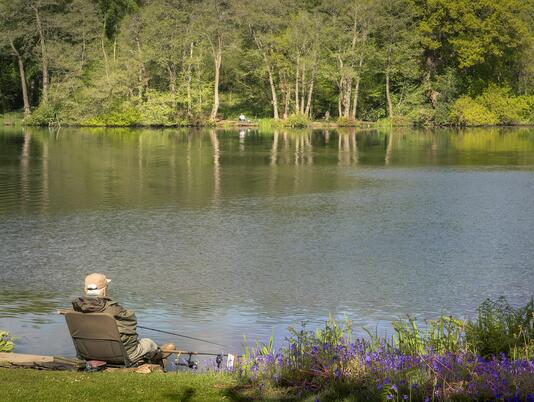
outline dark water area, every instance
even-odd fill
[[[55,312],[81,293],[85,274],[104,271],[112,280],[110,294],[126,306],[136,310],[140,325],[175,331],[229,345],[229,351],[240,351],[244,334],[250,340],[266,340],[273,332],[279,341],[286,335],[287,326],[307,321],[310,328],[323,322],[329,313],[352,319],[357,333],[364,327],[384,333],[392,320],[412,314],[421,319],[431,319],[443,312],[469,317],[484,299],[504,295],[514,304],[524,303],[534,292],[534,132],[531,128],[421,131],[398,129],[391,131],[282,131],[263,134],[256,131],[89,129],[0,129],[0,327],[18,336],[17,352],[75,354],[62,317]],[[178,347],[206,351],[218,351],[216,347],[178,339]],[[173,339],[143,330],[139,333],[160,342]]]

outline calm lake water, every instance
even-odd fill
[[[261,133],[256,131],[124,130],[62,129],[58,132],[38,129],[0,129],[0,327],[19,336],[17,351],[74,355],[74,350],[62,317],[55,312],[81,293],[84,275],[96,271],[112,277],[111,294],[125,306],[135,309],[141,325],[175,331],[229,345],[229,350],[240,351],[243,338],[265,340],[274,332],[279,341],[286,335],[286,327],[306,320],[312,328],[331,314],[352,318],[357,332],[363,327],[388,332],[388,321],[412,314],[423,320],[445,312],[469,317],[484,299],[505,295],[514,304],[524,303],[534,292],[534,129],[451,131],[308,131]],[[179,347],[205,351],[218,351],[216,347],[178,339]],[[162,342],[172,338],[142,330],[140,334]]]

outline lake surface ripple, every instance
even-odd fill
[[[56,312],[82,293],[83,276],[96,270],[112,277],[111,294],[125,306],[135,309],[141,325],[184,333],[229,345],[229,350],[240,351],[244,334],[251,340],[268,338],[274,332],[279,341],[286,335],[286,327],[306,320],[310,328],[324,321],[329,312],[352,319],[357,333],[364,327],[384,333],[390,320],[413,314],[421,319],[433,318],[442,312],[470,316],[485,298],[505,295],[513,304],[524,303],[534,292],[534,132],[531,128],[422,131],[399,129],[391,131],[304,131],[288,132],[101,129],[0,129],[0,327],[20,337],[17,351],[73,355],[74,350],[63,320]],[[179,347],[214,352],[212,346],[177,339]],[[169,339],[159,333],[139,332],[160,342]]]

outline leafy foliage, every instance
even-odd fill
[[[534,108],[534,97],[525,95],[517,96],[512,95],[510,88],[490,85],[481,95],[474,99],[466,96],[459,98],[453,105],[451,109],[451,120],[460,125],[476,126],[502,124],[503,125],[526,124],[533,122]]]
[[[488,357],[502,353],[511,358],[523,358],[529,360],[534,359],[534,298],[524,307],[515,308],[508,303],[504,297],[495,301],[487,300],[478,308],[477,320],[468,321],[465,330],[466,342],[483,357]]]
[[[291,2],[279,0],[250,0],[245,8],[238,0],[118,0],[20,1],[0,0],[0,106],[3,111],[15,110],[34,111],[30,124],[49,124],[51,119],[60,124],[171,125],[232,118],[242,113],[256,117],[288,118],[288,126],[303,126],[306,121],[332,114],[332,121],[340,116],[339,125],[351,124],[353,120],[378,120],[386,117],[393,123],[409,121],[422,126],[447,125],[525,124],[533,122],[534,71],[531,61],[534,50],[534,21],[531,15],[533,0],[378,0]]]
[[[486,107],[488,110],[496,115],[499,124],[511,125],[531,122],[534,110],[534,97],[524,96],[513,96],[509,87],[499,87],[492,84],[477,98],[477,102]]]
[[[10,335],[9,332],[0,330],[0,352],[10,352],[14,349],[15,345],[14,340],[15,338]]]
[[[484,106],[467,96],[463,96],[456,101],[452,106],[450,114],[451,121],[460,126],[475,126],[494,125],[498,123],[498,117]]]

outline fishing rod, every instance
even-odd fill
[[[165,334],[173,335],[176,336],[189,339],[198,341],[214,345],[219,346],[226,348],[228,346],[217,343],[198,338],[185,335],[168,331],[161,330],[142,326],[140,326],[138,324],[137,328],[148,330]]]

